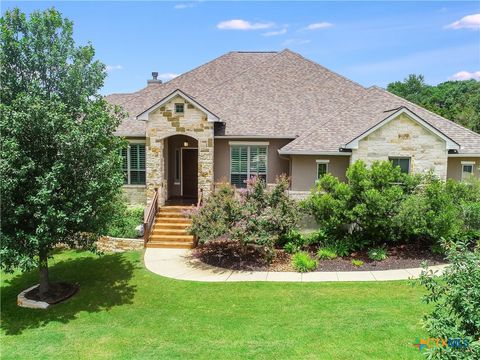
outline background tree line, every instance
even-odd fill
[[[447,81],[434,86],[426,84],[423,75],[410,74],[406,79],[388,84],[387,89],[388,91],[408,100],[474,131],[480,134],[480,81],[475,80],[455,81]]]

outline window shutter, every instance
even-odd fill
[[[130,178],[131,184],[145,184],[146,182],[145,167],[146,163],[145,144],[130,144]]]
[[[231,149],[231,166],[230,170],[231,174],[231,184],[240,187],[246,187],[245,180],[247,179],[248,165],[248,148],[244,146],[233,146]]]
[[[127,148],[123,148],[120,150],[120,154],[122,158],[122,169],[124,176],[124,184],[127,184],[128,182],[128,150]]]

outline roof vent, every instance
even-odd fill
[[[162,80],[158,79],[158,72],[152,72],[152,79],[147,80],[147,84],[149,85],[154,84],[161,84],[162,82]]]

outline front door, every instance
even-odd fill
[[[182,196],[190,198],[197,198],[198,190],[198,150],[194,149],[182,148]]]

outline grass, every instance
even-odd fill
[[[140,252],[98,256],[82,252],[67,251],[56,255],[51,264],[51,277],[55,280],[63,280],[80,283],[80,291],[73,298],[46,311],[20,308],[16,306],[16,294],[36,282],[36,273],[1,275],[1,359],[80,359],[85,358],[108,359],[293,359],[421,359],[419,352],[412,345],[417,337],[426,337],[420,326],[420,318],[428,309],[420,300],[423,290],[403,282],[305,283],[205,283],[171,280],[151,273],[144,268]]]

